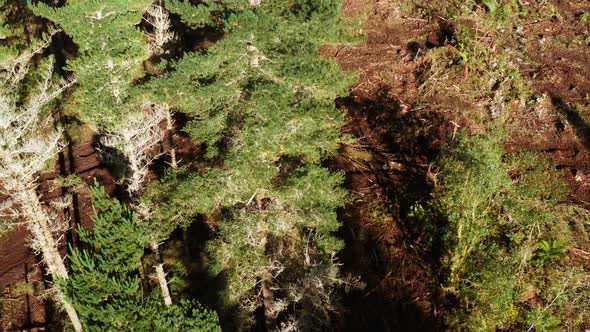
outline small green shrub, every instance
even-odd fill
[[[536,308],[530,312],[527,316],[527,324],[530,324],[530,326],[535,328],[535,331],[542,332],[554,332],[561,331],[559,325],[562,320],[552,315],[548,311],[541,308]]]
[[[543,265],[547,263],[551,263],[559,259],[563,256],[566,245],[565,243],[559,240],[541,240],[538,244],[538,250],[535,256],[535,262],[539,265]]]
[[[499,5],[497,1],[495,0],[481,0],[482,4],[486,7],[487,11],[492,15],[495,15],[499,7]]]
[[[569,220],[573,217],[571,209],[563,208],[561,202],[566,193],[557,173],[537,155],[527,153],[513,154],[506,153],[500,139],[485,135],[468,136],[463,134],[456,146],[444,151],[441,161],[444,178],[443,184],[434,192],[434,203],[449,222],[444,231],[444,254],[442,261],[447,270],[444,285],[445,293],[457,299],[460,305],[453,307],[447,317],[447,323],[454,328],[467,331],[520,330],[534,317],[538,318],[541,330],[548,331],[560,321],[563,311],[561,306],[566,304],[564,287],[573,281],[561,272],[570,269],[559,262],[570,239]],[[521,302],[520,295],[528,289],[535,289],[535,294],[542,299],[543,304],[530,306]],[[552,302],[552,298],[559,298],[541,318],[536,310]],[[543,240],[549,234],[558,234],[559,239]],[[420,216],[421,209],[417,208],[410,214]],[[559,288],[546,294],[545,290]]]

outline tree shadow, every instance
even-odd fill
[[[565,116],[567,120],[572,126],[574,130],[576,135],[581,141],[584,146],[588,149],[590,149],[590,126],[577,110],[563,101],[560,97],[552,97],[551,99],[553,104],[559,112]]]
[[[213,275],[210,271],[209,261],[206,252],[206,247],[209,242],[214,236],[213,230],[207,222],[204,216],[197,216],[193,222],[185,229],[180,228],[176,229],[165,243],[163,253],[166,254],[166,249],[175,244],[180,244],[182,253],[180,263],[186,274],[183,276],[175,275],[175,271],[168,271],[173,278],[177,277],[184,278],[187,282],[187,287],[179,293],[172,295],[176,298],[187,298],[198,301],[202,305],[217,312],[221,326],[224,331],[231,331],[235,330],[235,308],[229,307],[224,303],[220,296],[221,292],[227,288],[227,283],[226,278],[223,274],[217,275]]]
[[[352,201],[338,213],[343,225],[338,235],[346,241],[346,247],[339,255],[343,274],[358,275],[366,285],[365,289],[340,290],[342,312],[334,321],[334,329],[340,331],[443,331],[443,321],[438,309],[438,272],[440,268],[440,228],[446,224],[443,218],[434,212],[429,220],[418,220],[410,214],[417,205],[427,206],[434,186],[430,169],[430,162],[436,159],[442,146],[448,137],[444,119],[434,114],[416,112],[403,107],[392,95],[387,87],[373,96],[365,98],[353,96],[337,100],[337,105],[347,110],[349,123],[344,130],[356,138],[358,147],[371,157],[366,160],[355,160],[344,146],[341,155],[330,162],[329,168],[346,171],[345,187],[353,193]]]

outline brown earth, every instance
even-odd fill
[[[49,317],[46,312],[52,311],[50,299],[44,300],[37,299],[44,293],[47,285],[43,277],[43,267],[38,258],[28,247],[27,242],[30,235],[26,228],[21,227],[6,235],[1,239],[0,248],[0,288],[3,292],[2,307],[0,314],[1,330],[11,331],[39,327],[43,327]],[[40,183],[38,191],[45,203],[49,205],[58,201],[64,196],[71,194],[67,190],[56,185],[54,180],[59,176],[66,176],[70,174],[78,174],[86,183],[91,183],[95,177],[111,192],[114,188],[114,181],[108,170],[102,165],[99,155],[94,147],[92,140],[72,146],[61,153],[54,172],[42,174],[39,179]],[[75,233],[76,225],[90,226],[92,210],[88,191],[73,194],[73,204],[68,208],[61,211],[60,217],[67,215],[70,222],[70,229],[60,243],[60,250],[65,255],[66,241],[75,244]],[[23,285],[27,283],[38,285],[37,289],[26,294],[22,292],[14,292],[15,285]],[[23,303],[29,303],[28,308],[23,311]]]
[[[340,331],[427,331],[440,330],[442,322],[436,304],[435,275],[438,253],[432,251],[425,238],[425,230],[409,221],[408,213],[414,204],[426,200],[433,186],[433,178],[429,165],[436,156],[449,128],[438,115],[415,111],[411,108],[416,105],[425,48],[444,47],[448,41],[451,27],[442,21],[429,22],[421,19],[402,18],[398,8],[383,1],[350,0],[344,2],[343,10],[346,15],[367,16],[367,43],[351,47],[324,49],[324,54],[334,56],[344,70],[358,70],[361,80],[352,88],[350,96],[337,102],[348,111],[346,131],[358,139],[357,145],[343,147],[341,156],[334,161],[333,167],[346,170],[346,185],[354,194],[354,200],[339,214],[344,224],[342,235],[347,241],[346,249],[340,255],[344,272],[360,276],[366,287],[343,295],[343,312],[337,325]],[[426,42],[421,44],[414,41],[415,36],[429,34]]]
[[[528,5],[531,18],[526,23],[524,32],[529,40],[525,55],[530,60],[523,64],[521,74],[530,81],[530,86],[537,95],[526,107],[520,107],[513,115],[514,126],[508,135],[507,146],[510,151],[535,151],[543,153],[561,173],[571,188],[570,201],[587,209],[590,208],[590,54],[588,47],[590,40],[590,23],[587,16],[590,11],[590,1],[570,1],[552,0],[548,2],[556,9],[550,12],[549,7],[532,2]],[[590,240],[580,237],[568,252],[573,258],[583,263],[590,272]]]
[[[436,179],[429,166],[453,130],[470,125],[461,115],[440,111],[453,108],[468,110],[480,107],[457,95],[438,93],[431,96],[425,110],[415,111],[421,104],[419,89],[429,64],[425,54],[429,49],[441,47],[453,48],[454,22],[441,17],[428,20],[407,16],[393,1],[367,0],[345,0],[343,10],[346,15],[367,18],[366,32],[368,39],[365,45],[325,48],[323,54],[335,57],[344,70],[359,70],[360,82],[352,88],[350,96],[338,102],[348,111],[349,124],[345,129],[359,140],[358,146],[346,146],[333,166],[347,171],[347,187],[355,194],[354,201],[341,212],[347,246],[341,255],[344,271],[361,276],[366,285],[364,290],[344,294],[344,309],[338,325],[341,330],[402,331],[424,331],[443,330],[444,301],[438,297],[435,282],[440,268],[437,264],[436,238],[427,240],[428,227],[440,227],[444,224],[419,227],[413,224],[407,213],[412,205],[428,199]],[[506,143],[508,151],[541,151],[562,174],[572,189],[571,201],[590,208],[590,126],[586,123],[590,117],[590,56],[588,52],[589,24],[580,22],[580,13],[590,13],[590,3],[553,0],[552,4],[560,14],[556,16],[547,14],[548,5],[525,1],[531,19],[525,22],[525,60],[520,71],[535,94],[527,106],[517,105],[511,118]],[[569,250],[571,254],[590,263],[588,240]],[[461,21],[463,25],[474,26],[474,22]],[[466,66],[465,77],[470,74]]]
[[[531,3],[528,9],[532,18],[525,22],[525,34],[534,39],[527,50],[527,55],[533,62],[527,66],[523,70],[533,82],[533,86],[538,92],[547,94],[552,98],[557,98],[566,103],[576,103],[586,105],[590,104],[590,54],[587,49],[590,41],[590,22],[582,20],[582,15],[590,13],[590,3],[586,1],[573,1],[553,0],[549,3],[554,7],[556,11],[548,11],[548,6]]]

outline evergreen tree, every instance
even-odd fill
[[[134,212],[117,201],[106,197],[102,188],[97,186],[92,188],[94,212],[93,218],[94,230],[78,230],[83,249],[71,249],[71,278],[60,281],[67,290],[66,295],[79,312],[85,329],[92,331],[220,331],[216,314],[193,302],[184,300],[175,305],[168,307],[163,304],[157,293],[145,291],[142,287],[139,270],[144,249],[148,244],[149,236]]]
[[[322,161],[334,153],[341,141],[340,128],[344,121],[343,112],[334,108],[334,98],[345,93],[353,77],[342,73],[333,61],[319,57],[319,47],[344,37],[338,2],[312,1],[264,1],[257,7],[244,2],[226,11],[222,24],[227,36],[204,52],[186,54],[174,67],[172,72],[148,83],[172,108],[194,116],[185,129],[196,141],[204,144],[211,162],[196,172],[187,166],[174,171],[147,195],[157,209],[154,219],[176,220],[178,224],[189,223],[196,214],[202,213],[217,221],[219,226],[218,238],[209,245],[213,272],[222,274],[228,280],[223,300],[228,307],[239,306],[238,323],[243,330],[253,324],[253,311],[263,306],[267,328],[302,329],[321,326],[332,308],[332,289],[339,281],[335,257],[343,244],[332,235],[339,227],[335,210],[343,204],[344,192],[338,187],[342,177],[321,167]],[[210,24],[213,20],[196,6],[192,15],[184,16],[192,8],[184,2],[181,9],[174,9],[184,21],[194,26]]]
[[[117,0],[99,1],[85,0],[83,1],[68,1],[66,5],[58,8],[39,3],[30,7],[35,14],[46,18],[60,27],[71,37],[78,47],[78,53],[76,57],[67,61],[66,70],[73,71],[78,83],[68,106],[73,113],[78,115],[83,122],[97,125],[100,130],[113,130],[126,119],[129,114],[139,111],[142,101],[136,101],[133,97],[134,81],[144,76],[144,63],[150,56],[150,45],[144,33],[137,27],[152,2],[148,0]]]
[[[336,152],[344,113],[334,108],[334,98],[345,93],[353,76],[342,74],[334,62],[319,57],[319,46],[342,39],[346,30],[339,15],[340,3],[314,0],[268,1],[229,1],[207,0],[194,5],[187,1],[170,1],[167,9],[179,15],[183,22],[193,28],[212,26],[225,31],[226,37],[205,51],[189,54],[170,66],[170,71],[139,85],[150,54],[164,53],[165,28],[169,23],[164,9],[143,1],[110,0],[70,2],[58,9],[41,4],[34,7],[35,13],[51,20],[63,28],[79,47],[79,56],[67,62],[80,82],[70,103],[84,121],[97,125],[103,135],[103,144],[114,147],[126,157],[131,171],[128,184],[133,200],[139,199],[145,184],[145,171],[153,157],[145,155],[161,136],[136,134],[131,120],[162,109],[186,113],[192,118],[185,129],[195,140],[206,145],[207,167],[196,172],[188,166],[177,169],[141,203],[133,204],[145,219],[152,217],[150,236],[153,244],[165,239],[178,224],[185,224],[200,212],[219,221],[219,238],[210,245],[213,272],[226,274],[228,283],[225,299],[228,306],[239,305],[243,329],[250,325],[253,312],[259,305],[264,308],[268,328],[305,328],[322,322],[331,308],[331,289],[339,282],[334,257],[343,244],[332,235],[338,227],[335,210],[343,204],[344,192],[338,187],[342,177],[321,168],[322,160]],[[135,27],[145,14],[155,30],[150,36]],[[263,296],[257,296],[260,281]],[[158,130],[151,124],[149,132]]]
[[[168,30],[170,23],[167,13],[161,6],[151,5],[151,1],[108,0],[110,1],[87,1],[68,2],[64,7],[55,8],[42,4],[33,7],[35,13],[49,19],[63,28],[79,47],[78,56],[68,61],[67,69],[73,71],[78,80],[79,84],[70,100],[75,111],[84,122],[94,125],[102,135],[101,142],[104,147],[118,150],[119,156],[118,161],[126,171],[124,176],[128,192],[135,203],[145,187],[149,164],[160,155],[154,152],[154,147],[164,138],[158,124],[166,117],[166,109],[151,103],[148,97],[141,95],[135,81],[145,75],[145,66],[149,66],[147,60],[151,55],[165,53],[164,47],[174,36]],[[156,259],[156,272],[166,306],[172,303],[161,259]],[[142,32],[137,26],[145,18],[155,31],[150,34]],[[141,212],[144,219],[149,218],[149,210],[134,204],[135,209]],[[155,257],[159,257],[158,243],[153,241],[150,245]]]
[[[17,1],[11,0],[0,0],[0,41],[2,41],[4,47],[1,48],[3,52],[0,59],[4,59],[7,57],[15,56],[15,53],[8,53],[15,50],[14,44],[27,44],[24,35],[24,27],[22,18],[18,18],[18,5]],[[6,46],[8,44],[13,44],[12,48]]]

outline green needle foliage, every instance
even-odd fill
[[[68,283],[72,300],[89,328],[139,330],[158,325],[147,313],[162,312],[158,317],[189,310],[162,308],[154,294],[143,295],[140,280],[135,271],[148,238],[165,240],[178,225],[186,226],[200,213],[218,225],[218,235],[208,246],[212,272],[228,282],[222,296],[223,308],[234,314],[239,329],[247,329],[253,322],[255,309],[263,307],[268,328],[303,329],[324,325],[333,309],[333,288],[341,283],[335,257],[344,244],[333,235],[340,228],[335,211],[343,205],[346,193],[340,187],[342,175],[333,173],[322,167],[322,162],[334,154],[343,140],[341,130],[345,113],[335,108],[334,100],[346,93],[356,76],[342,73],[334,61],[320,57],[320,47],[328,44],[354,41],[353,24],[340,18],[340,1],[307,0],[269,1],[206,0],[197,3],[171,0],[163,4],[191,29],[207,28],[222,29],[226,36],[206,50],[184,54],[180,59],[166,64],[166,70],[147,77],[150,54],[149,39],[138,27],[152,1],[102,0],[68,1],[63,7],[55,8],[41,3],[31,6],[35,14],[47,18],[65,31],[78,46],[78,55],[68,60],[66,69],[72,71],[78,83],[66,106],[84,122],[96,125],[104,132],[115,131],[130,114],[140,112],[145,100],[188,115],[190,119],[184,130],[206,150],[198,168],[188,165],[174,170],[147,194],[143,202],[150,210],[151,218],[139,227],[135,215],[115,201],[108,201],[98,190],[94,192],[97,210],[95,232],[81,231],[85,249],[72,252],[72,278]]]
[[[19,44],[25,44],[26,40],[24,33],[25,29],[22,17],[14,13],[18,13],[18,2],[14,0],[0,0],[0,41],[3,47],[1,47],[2,53],[0,53],[0,59],[6,59],[18,55],[18,50],[15,46]]]
[[[236,0],[207,0],[199,1],[196,5],[189,1],[170,0],[166,2],[166,8],[171,12],[180,16],[182,22],[192,29],[197,29],[207,27],[222,27],[225,18],[233,13],[245,10],[249,8],[248,1]]]
[[[79,84],[75,91],[69,108],[85,122],[98,125],[102,128],[111,129],[125,119],[129,112],[138,110],[138,106],[132,98],[134,81],[144,75],[143,63],[150,57],[148,40],[137,26],[142,21],[144,12],[153,1],[141,0],[112,0],[104,1],[85,0],[81,1],[68,1],[65,6],[57,8],[40,3],[30,6],[34,13],[48,19],[63,29],[78,46],[78,56],[67,61],[66,70],[72,71]]]
[[[8,92],[12,93],[14,88],[11,84],[6,84],[5,81],[9,79],[16,59],[21,54],[21,50],[26,44],[24,36],[24,28],[22,20],[17,19],[13,17],[13,11],[17,1],[11,0],[0,0],[0,90],[0,95],[5,96]],[[12,228],[9,224],[10,220],[4,217],[0,217],[0,236]],[[1,141],[0,149],[5,149],[8,147],[6,142]],[[8,103],[9,101],[3,102]]]
[[[53,275],[63,304],[72,303],[87,331],[221,331],[217,315],[192,301],[180,300],[169,306],[163,304],[160,292],[143,279],[141,262],[146,247],[156,248],[178,228],[204,218],[215,232],[206,246],[205,264],[220,286],[219,304],[226,330],[248,330],[264,321],[266,331],[325,330],[336,307],[334,289],[343,284],[336,257],[345,244],[335,235],[340,226],[336,214],[348,195],[341,187],[343,175],[324,168],[325,161],[336,153],[343,140],[344,112],[336,108],[333,100],[346,94],[356,76],[341,72],[334,61],[320,56],[324,45],[356,42],[357,23],[340,17],[341,0],[68,0],[59,8],[37,1],[0,0],[0,95],[0,125],[7,134],[0,143],[5,160],[53,150],[35,146],[46,133],[41,130],[19,152],[8,142],[32,137],[9,134],[22,124],[24,134],[43,118],[43,128],[50,128],[51,99],[68,88],[60,108],[94,128],[102,137],[98,140],[123,166],[133,209],[106,197],[102,188],[94,187],[94,230],[79,229],[81,248],[71,248],[69,275],[56,248],[51,256],[64,273]],[[495,37],[493,31],[512,31],[513,13],[525,6],[514,1],[480,0],[463,1],[453,0],[422,8],[456,23],[450,49],[434,48],[432,61],[442,56],[450,69],[458,63],[466,76],[460,88],[491,86],[473,91],[474,97],[490,100],[492,121],[480,124],[479,136],[461,135],[455,145],[446,149],[439,160],[445,181],[436,189],[430,205],[415,205],[409,218],[424,222],[442,215],[448,223],[431,238],[441,237],[440,285],[446,301],[445,322],[451,331],[550,331],[587,329],[590,304],[588,274],[577,259],[589,255],[576,239],[587,235],[588,213],[564,203],[567,192],[551,166],[532,153],[506,154],[500,128],[511,100],[525,101],[517,66],[507,61],[513,53],[500,54],[477,41]],[[182,128],[203,152],[194,160],[180,160],[164,177],[145,191],[150,166],[165,146],[174,148],[174,135],[166,136],[159,126],[175,112],[187,116]],[[30,19],[30,11],[48,20],[50,34],[61,28],[77,46],[76,54],[69,56],[65,68],[76,80],[75,86],[57,80],[53,74],[54,65],[50,38],[39,38],[46,25]],[[32,169],[13,173],[1,185],[22,183],[16,175],[36,176],[45,162],[53,168],[54,159],[44,158],[22,164]],[[199,51],[179,53],[189,37],[211,35],[224,37],[212,43],[195,40]],[[0,204],[2,218],[20,219],[13,211],[13,194],[8,191]],[[162,262],[157,261],[160,288],[167,284]],[[30,121],[13,111],[27,108],[34,118]],[[467,27],[468,17],[489,21]],[[59,146],[59,131],[55,131],[54,148]],[[0,234],[9,226],[0,220]],[[27,196],[37,201],[36,193],[27,191]],[[47,95],[54,85],[60,91]],[[188,272],[179,268],[177,276]]]
[[[10,15],[15,1],[3,0],[0,3],[0,15],[1,19],[0,22],[2,22],[0,26],[0,40],[4,40],[13,35],[14,35],[14,28],[9,25],[8,23],[10,19]]]
[[[253,322],[255,308],[263,307],[269,329],[275,326],[305,328],[321,326],[333,308],[332,290],[340,281],[334,257],[344,244],[333,235],[339,227],[335,210],[343,205],[345,192],[339,187],[343,177],[321,167],[322,160],[334,154],[342,140],[340,129],[344,122],[344,112],[335,108],[334,99],[345,94],[354,79],[353,75],[343,74],[334,62],[319,56],[319,48],[327,43],[345,40],[346,25],[339,16],[340,2],[312,1],[262,1],[259,7],[237,6],[230,1],[222,24],[227,34],[224,39],[202,52],[187,54],[175,64],[173,71],[147,83],[174,109],[193,116],[185,130],[206,148],[206,158],[198,170],[187,167],[172,171],[159,185],[152,188],[147,195],[151,204],[157,207],[154,219],[175,220],[174,224],[187,225],[198,214],[204,214],[219,225],[218,237],[209,244],[213,272],[226,280],[227,286],[222,296],[225,309],[235,308],[238,329],[247,329]],[[211,23],[200,8],[172,2],[172,7],[192,28]],[[261,282],[265,275],[272,275],[263,293],[272,289],[272,301],[259,295]]]
[[[102,187],[94,186],[92,190],[95,213],[93,217],[94,231],[78,229],[83,249],[71,249],[71,278],[65,281],[60,281],[67,290],[66,295],[78,311],[86,331],[220,331],[216,314],[193,302],[184,300],[170,307],[164,306],[157,290],[150,292],[142,288],[142,282],[139,276],[140,261],[148,242],[146,233],[132,211],[117,201],[105,197]]]

